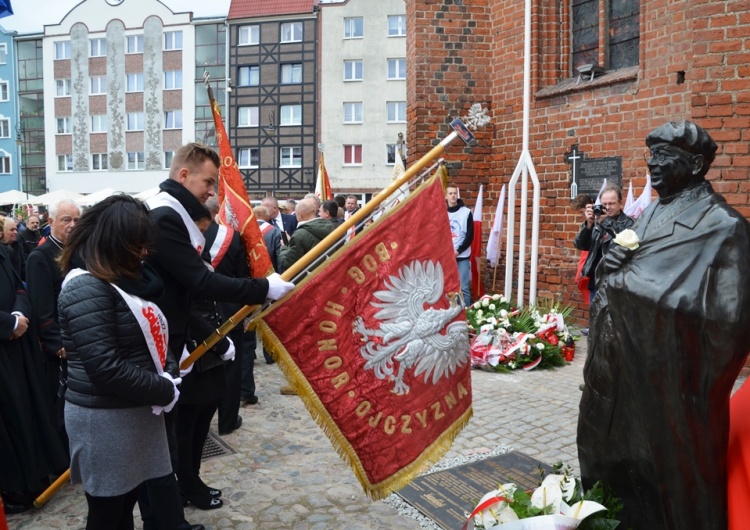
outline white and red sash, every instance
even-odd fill
[[[265,221],[261,220],[259,222],[259,226],[261,233],[262,236],[264,236],[275,226]]]
[[[200,256],[205,246],[205,239],[203,235],[189,215],[183,205],[175,198],[169,194],[163,191],[145,200],[145,202],[149,209],[153,210],[159,207],[166,206],[177,212],[180,216],[187,230],[190,237],[191,246],[195,249]]]
[[[158,374],[162,375],[166,362],[168,343],[168,326],[166,318],[158,306],[154,303],[127,293],[114,284],[110,284],[120,295],[126,303],[137,321],[146,341],[154,365]],[[82,269],[78,268],[70,271],[63,280],[62,289],[64,290],[69,281],[78,276],[91,273]]]
[[[211,258],[211,264],[215,269],[224,258],[228,250],[234,235],[234,229],[223,225],[218,225],[218,228],[216,236],[209,250],[210,260]]]

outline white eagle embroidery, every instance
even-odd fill
[[[229,200],[225,198],[224,204],[224,208],[226,223],[232,228],[236,230],[238,229],[238,220],[232,208]]]
[[[442,377],[452,374],[469,360],[468,328],[465,321],[452,322],[463,310],[463,306],[457,302],[458,293],[449,293],[446,297],[451,302],[448,309],[425,308],[425,304],[434,305],[444,293],[443,271],[440,263],[414,261],[401,268],[398,277],[390,275],[390,284],[386,282],[386,290],[377,291],[373,295],[382,302],[370,302],[373,306],[381,309],[373,316],[382,322],[379,329],[366,329],[362,317],[355,318],[353,331],[362,335],[365,343],[359,351],[366,361],[364,369],[371,369],[376,377],[382,380],[388,379],[394,381],[393,393],[400,395],[407,394],[411,389],[403,380],[405,370],[415,368],[415,376],[423,375],[426,383],[431,375],[433,385]],[[381,342],[367,341],[371,337],[381,337]],[[395,363],[399,368],[395,374]]]

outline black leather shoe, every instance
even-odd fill
[[[242,406],[254,405],[258,403],[258,397],[256,396],[252,396],[248,398],[243,398],[241,401]]]
[[[227,435],[238,429],[242,424],[242,417],[238,415],[237,420],[235,426],[231,429],[227,431],[225,431],[219,430],[219,434],[222,435]]]
[[[211,496],[207,493],[203,491],[192,494],[182,494],[183,502],[187,501],[188,505],[192,505],[201,510],[211,510],[220,508],[224,505],[222,500]]]
[[[206,530],[204,525],[200,524],[196,524],[194,525],[190,525],[190,530]]]
[[[220,489],[214,488],[205,484],[200,477],[197,477],[197,483],[199,487],[208,493],[212,497],[218,498],[222,496],[222,492]]]

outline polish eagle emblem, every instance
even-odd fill
[[[370,303],[379,310],[374,316],[380,323],[379,329],[368,329],[360,315],[353,323],[354,332],[360,334],[364,343],[359,352],[365,360],[365,369],[372,370],[377,379],[394,381],[393,394],[402,395],[409,393],[410,388],[403,380],[406,370],[414,369],[415,376],[424,375],[425,384],[431,377],[433,385],[441,378],[452,374],[469,360],[468,326],[465,320],[453,321],[464,310],[457,293],[449,293],[445,295],[451,305],[446,309],[437,309],[433,306],[443,297],[444,287],[443,269],[440,263],[414,261],[403,266],[396,277],[391,275],[383,290],[376,291],[373,296],[380,301]],[[369,340],[376,337],[380,340]]]

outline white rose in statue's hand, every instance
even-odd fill
[[[621,232],[615,237],[614,242],[621,246],[633,251],[639,248],[639,239],[635,231],[630,229],[626,229]]]

